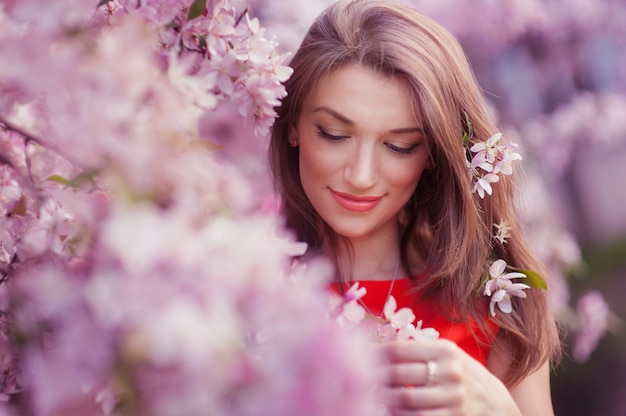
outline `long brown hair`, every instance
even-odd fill
[[[493,255],[518,268],[531,269],[545,276],[545,270],[530,250],[523,236],[515,206],[515,185],[512,176],[501,176],[491,196],[481,199],[471,189],[462,137],[470,129],[466,122],[469,116],[475,140],[484,140],[496,132],[497,127],[460,45],[449,32],[419,11],[392,0],[337,1],[315,20],[290,63],[295,73],[286,83],[287,95],[278,109],[278,117],[273,128],[269,152],[271,165],[277,187],[283,198],[287,226],[294,230],[298,238],[315,248],[320,246],[329,231],[307,198],[300,183],[298,150],[288,144],[289,129],[297,123],[304,100],[321,79],[334,70],[348,63],[358,63],[383,75],[404,77],[410,86],[418,119],[422,121],[428,137],[434,168],[425,171],[406,209],[400,245],[403,267],[409,271],[409,251],[415,248],[424,261],[427,274],[414,282],[417,289],[441,305],[455,305],[455,314],[485,326],[485,299],[481,290],[482,278]],[[548,359],[558,356],[560,342],[544,290],[530,288],[527,299],[514,299],[513,313],[499,313],[494,319],[500,327],[495,342],[502,345],[511,355],[512,363],[503,382],[513,385],[534,371]],[[494,225],[503,220],[512,228],[506,246],[494,238]]]

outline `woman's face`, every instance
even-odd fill
[[[298,143],[300,176],[306,195],[323,220],[337,233],[353,240],[374,237],[383,233],[397,233],[398,215],[411,196],[429,159],[428,144],[420,122],[414,111],[407,81],[398,77],[384,77],[363,66],[351,64],[334,71],[320,82],[303,103],[302,112],[297,124],[290,132],[290,141]]]

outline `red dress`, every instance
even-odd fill
[[[470,355],[480,362],[485,366],[489,351],[493,342],[493,335],[497,330],[497,326],[485,316],[491,335],[480,331],[479,326],[472,322],[471,328],[462,323],[451,322],[443,316],[430,301],[416,301],[417,295],[412,289],[410,279],[395,280],[391,294],[397,302],[397,309],[408,307],[413,310],[417,321],[422,320],[422,328],[433,328],[440,332],[440,338],[445,338],[453,341]],[[369,312],[381,317],[383,309],[391,284],[390,280],[383,281],[359,281],[359,287],[365,287],[367,292],[361,299],[362,304],[366,307]],[[339,284],[333,282],[330,289],[340,294]]]

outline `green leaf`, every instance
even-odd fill
[[[221,149],[225,146],[215,143],[214,143],[208,140],[195,140],[191,141],[191,144],[195,147],[212,151]]]
[[[191,20],[196,18],[202,15],[204,12],[206,8],[206,0],[195,0],[191,6],[190,7],[188,13],[188,20]]]
[[[45,180],[50,181],[52,181],[69,187],[73,187],[71,181],[59,175],[52,175]]]
[[[49,176],[46,180],[56,182],[71,188],[76,189],[80,187],[83,183],[88,182],[92,182],[98,172],[97,170],[90,170],[79,174],[73,179],[69,180],[59,175],[53,175]]]
[[[473,134],[473,128],[469,115],[464,111],[465,118],[466,120],[466,124],[468,129],[467,134],[469,139]]]
[[[82,183],[89,182],[93,182],[93,181],[99,172],[97,171],[99,170],[90,170],[83,172],[76,176],[72,181],[72,182],[77,184],[79,187]]]
[[[532,287],[542,289],[547,289],[547,285],[544,279],[537,273],[531,270],[515,269],[517,271],[526,275],[527,277],[522,281]]]
[[[97,5],[96,8],[98,8],[105,5],[111,1],[112,0],[100,0]]]

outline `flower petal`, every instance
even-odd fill
[[[499,302],[503,300],[506,296],[507,295],[507,291],[502,289],[497,291],[492,295],[492,300],[495,302]]]
[[[411,323],[415,320],[415,316],[413,312],[410,308],[402,308],[396,312],[390,320],[391,323],[394,328],[400,329]]]
[[[397,307],[397,303],[394,297],[393,296],[389,296],[384,306],[383,313],[385,318],[390,321],[393,317]]]
[[[492,298],[492,299],[489,306],[490,308],[490,312],[491,316],[495,316],[496,315],[495,310],[495,306],[497,302]]]
[[[525,274],[517,272],[508,272],[510,273],[503,274],[500,278],[509,280],[515,278],[525,278],[527,277]]]
[[[489,270],[489,274],[494,278],[500,277],[506,268],[507,264],[504,260],[500,259],[499,259],[495,261],[494,261],[490,267]]]
[[[512,307],[511,300],[510,296],[505,296],[502,300],[498,302],[498,307],[502,312],[507,313],[511,313],[512,311]]]

